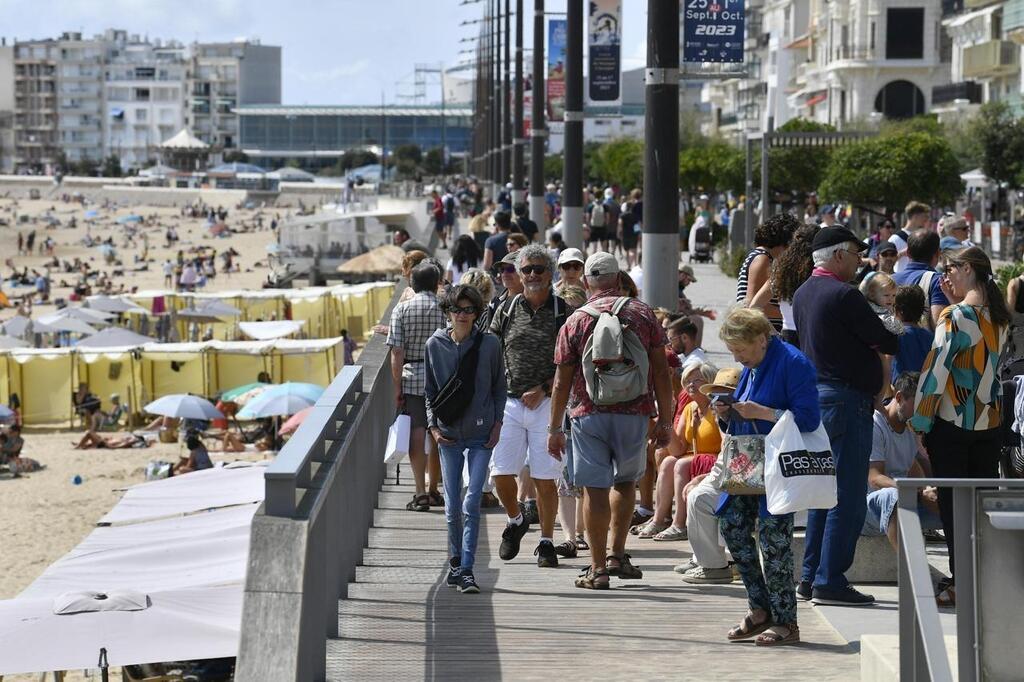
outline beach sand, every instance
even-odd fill
[[[114,267],[104,265],[99,249],[81,244],[87,233],[101,240],[113,235],[118,257],[124,264],[125,275],[112,278],[115,287],[123,282],[127,290],[136,285],[140,290],[164,288],[161,263],[194,246],[213,247],[220,253],[230,247],[242,254],[235,259],[242,272],[229,274],[219,272],[203,292],[259,288],[269,274],[267,245],[276,240],[268,225],[275,216],[282,222],[288,210],[263,209],[263,229],[218,239],[210,238],[203,219],[183,218],[177,208],[134,205],[108,209],[53,200],[15,200],[0,198],[0,219],[7,220],[7,227],[0,226],[0,273],[10,275],[10,265],[40,269],[51,257],[38,255],[38,245],[49,235],[56,241],[55,255],[61,260],[83,259],[93,268],[112,274]],[[16,479],[0,474],[0,517],[3,521],[3,539],[0,543],[4,580],[0,581],[0,599],[11,599],[31,583],[52,563],[77,545],[120,498],[118,490],[144,481],[145,465],[152,460],[177,461],[180,445],[158,443],[147,449],[105,450],[76,450],[71,447],[81,432],[36,432],[26,431],[24,454],[43,463],[47,469]],[[143,254],[143,240],[137,236],[132,247],[126,244],[123,227],[115,223],[116,217],[132,213],[144,216],[149,224],[138,228],[149,235],[149,271],[133,272],[134,256]],[[52,270],[52,298],[68,298],[78,276]],[[17,232],[27,235],[33,228],[36,232],[36,253],[27,257],[16,255]],[[242,221],[253,224],[258,211],[228,207],[228,226],[238,230]],[[264,459],[264,453],[211,453],[214,462]],[[73,215],[78,226],[47,229],[42,218],[47,212],[65,225]],[[164,233],[169,225],[176,227],[180,240],[171,250],[164,247]],[[53,304],[33,307],[33,318],[55,311]],[[100,210],[100,218],[86,224],[83,213],[90,209]],[[38,680],[38,675],[8,676],[4,680]],[[13,308],[0,310],[0,321],[12,317]],[[3,287],[8,296],[29,290]],[[34,222],[17,222],[19,215],[28,215]],[[80,672],[68,675],[67,680],[83,679]],[[79,486],[72,482],[76,474],[83,478]],[[112,670],[112,679],[120,673]]]

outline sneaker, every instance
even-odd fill
[[[529,528],[529,523],[524,519],[521,523],[513,525],[507,525],[502,534],[502,540],[499,549],[499,558],[505,561],[513,560],[519,554],[521,540]]]
[[[539,523],[539,514],[536,500],[528,500],[520,503],[520,509],[524,519],[529,524],[535,524]]]
[[[812,603],[819,605],[852,606],[864,606],[873,604],[875,600],[873,596],[859,592],[859,591],[848,585],[846,587],[838,589],[820,588],[813,588],[812,595]]]
[[[697,566],[685,572],[682,576],[682,580],[687,583],[694,584],[729,584],[733,582],[732,570],[728,567],[718,568],[706,568],[701,566]]]
[[[796,595],[798,599],[805,601],[811,601],[813,594],[813,586],[811,581],[805,580],[801,580],[796,587]]]
[[[537,566],[541,568],[553,568],[558,566],[558,557],[554,545],[549,542],[540,542],[535,550],[534,555],[537,556]]]
[[[642,525],[651,520],[653,514],[643,514],[639,509],[635,509],[630,523],[631,528]]]
[[[480,590],[471,571],[467,571],[461,574],[458,589],[459,592],[465,594],[475,594],[480,592]]]
[[[576,544],[570,541],[566,541],[556,546],[554,551],[559,556],[565,558],[576,558],[578,553]]]
[[[449,565],[446,577],[446,585],[450,588],[454,588],[458,586],[460,582],[460,557],[451,557],[449,561]]]
[[[688,571],[699,566],[699,564],[692,558],[685,564],[678,565],[673,568],[674,572],[681,574],[684,574]]]

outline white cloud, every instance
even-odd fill
[[[294,70],[289,69],[289,74],[294,74],[295,77],[304,82],[330,82],[360,74],[366,71],[370,64],[369,60],[364,57],[353,62],[341,65],[328,69],[308,71]]]

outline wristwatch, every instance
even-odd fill
[[[775,409],[774,412],[774,417],[776,422],[780,421],[785,412],[785,410],[779,409]]]
[[[549,426],[547,430],[549,434],[553,435],[556,434],[565,434],[565,430],[562,426],[556,427]]]

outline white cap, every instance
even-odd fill
[[[613,189],[609,187],[604,190],[604,197],[606,198],[610,198],[614,197],[614,191]]]
[[[598,252],[591,255],[587,260],[584,267],[584,274],[588,276],[597,276],[613,274],[620,272],[620,267],[618,261],[612,254],[605,252]]]
[[[582,251],[576,248],[567,248],[560,253],[556,264],[559,266],[569,262],[577,262],[584,264],[586,260]]]
[[[506,189],[513,189],[513,183],[509,182],[505,185]]]

